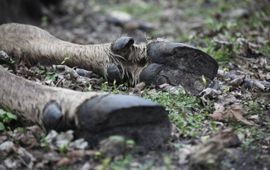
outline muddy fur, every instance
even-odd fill
[[[59,131],[65,131],[69,129],[75,130],[77,137],[83,137],[89,142],[91,146],[95,146],[101,140],[111,135],[122,135],[134,139],[140,145],[150,149],[154,149],[169,138],[171,131],[170,122],[168,118],[168,112],[161,106],[152,102],[135,96],[119,95],[110,95],[100,92],[81,92],[60,88],[41,85],[14,75],[0,66],[0,80],[1,84],[0,93],[0,106],[10,110],[26,120],[39,125],[46,131],[53,129]]]
[[[65,119],[69,119],[72,120],[75,116],[76,110],[78,106],[86,100],[98,95],[102,95],[102,93],[98,93],[92,92],[86,93],[74,91],[66,89],[43,86],[14,75],[5,70],[1,65],[0,68],[0,80],[1,84],[0,93],[0,105],[6,108],[10,109],[27,120],[40,125],[43,125],[41,118],[43,110],[47,103],[52,101],[56,101],[61,106],[62,112],[65,116]]]
[[[103,76],[109,80],[115,79],[121,81],[127,79],[129,83],[134,85],[139,82],[141,77],[144,77],[147,84],[151,84],[158,85],[164,83],[175,85],[181,84],[193,94],[197,94],[205,87],[201,80],[201,76],[204,75],[210,80],[214,78],[217,72],[218,65],[215,60],[208,55],[192,47],[178,43],[174,43],[154,41],[139,45],[135,44],[133,38],[129,37],[122,37],[111,43],[91,45],[83,45],[66,42],[55,37],[46,31],[34,26],[12,23],[14,24],[5,24],[0,26],[0,49],[4,51],[18,62],[22,61],[27,64],[31,65],[39,63],[44,65],[63,64],[73,67],[77,67],[93,71],[98,74]],[[78,92],[70,90],[39,85],[16,76],[12,74],[0,67],[0,81],[2,82],[0,91],[1,101],[0,105],[16,112],[27,120],[37,123],[47,130],[53,129],[60,130],[75,129],[80,137],[84,137],[92,142],[100,140],[109,135],[118,134],[124,135],[133,139],[148,148],[156,147],[169,138],[171,130],[168,114],[163,107],[138,97],[119,95],[107,95],[103,93],[87,92],[89,93]],[[159,67],[153,69],[147,69],[153,65],[159,65]],[[144,70],[146,76],[140,76]],[[147,139],[144,137],[147,133]]]
[[[55,64],[65,63],[66,65],[73,66],[77,65],[78,66],[85,69],[92,70],[104,75],[105,73],[106,64],[109,63],[109,52],[110,44],[98,45],[80,45],[67,42],[58,39],[53,36],[46,31],[34,26],[18,24],[5,24],[0,27],[0,48],[6,52],[10,55],[15,57],[15,60],[22,60],[30,64],[34,64],[38,63],[50,65]]]
[[[121,83],[125,81],[132,85],[134,85],[141,81],[147,82],[148,85],[152,84],[157,85],[167,83],[173,85],[181,85],[190,92],[195,95],[199,94],[211,81],[216,76],[218,68],[217,62],[209,55],[193,47],[184,44],[159,41],[153,41],[138,45],[134,41],[131,37],[121,37],[111,43],[91,45],[83,45],[66,42],[55,37],[46,31],[34,26],[18,24],[5,24],[0,26],[0,48],[10,55],[15,57],[14,60],[21,61],[30,65],[38,63],[50,65],[55,64],[65,64],[69,66],[83,68],[87,70],[91,70],[100,75],[104,76],[107,80],[112,81],[116,80]],[[155,68],[155,72],[150,65],[157,64],[160,66]],[[206,83],[201,80],[203,76],[207,79]],[[141,76],[142,71],[147,76]]]
[[[63,41],[55,37],[46,31],[34,26],[12,23],[14,24],[4,24],[0,26],[0,48],[6,52],[11,56],[14,56],[16,61],[23,61],[30,64],[34,64],[38,63],[50,65],[63,63],[69,66],[82,68],[94,71],[94,72],[107,78],[107,69],[112,63],[118,66],[122,73],[121,75],[121,79],[127,78],[131,84],[137,84],[139,75],[145,63],[145,45],[135,45],[131,44],[127,46],[122,46],[122,48],[128,48],[112,51],[111,48],[114,43],[110,43],[93,45],[80,45]],[[142,63],[137,61],[142,59]]]

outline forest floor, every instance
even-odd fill
[[[170,114],[173,130],[170,140],[157,150],[153,151],[144,151],[136,149],[132,142],[116,136],[110,138],[109,145],[91,149],[87,148],[84,140],[73,140],[73,136],[71,131],[59,134],[52,132],[46,134],[37,126],[25,126],[13,113],[0,109],[0,170],[9,169],[102,169],[220,169],[225,170],[229,169],[246,170],[253,169],[270,170],[270,164],[270,9],[270,2],[266,0],[257,1],[245,0],[241,1],[235,0],[181,0],[162,1],[157,0],[145,1],[141,0],[131,1],[120,0],[107,2],[107,1],[84,0],[78,1],[67,0],[61,8],[67,13],[63,15],[49,14],[43,17],[41,26],[57,37],[72,42],[87,44],[110,42],[123,35],[133,36],[137,42],[160,38],[170,41],[188,43],[206,52],[215,58],[219,64],[219,69],[217,77],[209,88],[203,91],[200,96],[192,96],[179,88],[163,85],[156,88],[136,86],[131,88],[125,84],[118,85],[106,83],[103,78],[93,74],[89,77],[79,81],[71,78],[68,71],[56,70],[55,67],[35,66],[28,68],[21,66],[17,74],[31,80],[47,85],[68,88],[81,91],[104,91],[112,93],[131,94],[150,99],[166,107]],[[128,143],[132,146],[122,151],[120,142]],[[119,146],[121,151],[115,151]]]

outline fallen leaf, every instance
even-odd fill
[[[69,158],[65,157],[61,158],[56,164],[58,166],[66,166],[71,164],[72,163]]]
[[[222,131],[217,134],[210,139],[212,141],[214,141],[222,143],[224,146],[225,147],[236,147],[240,145],[241,143],[240,139],[238,137],[233,131],[232,129],[226,129]]]
[[[245,118],[243,116],[245,113],[246,112],[243,107],[242,104],[238,103],[234,103],[230,105],[224,106],[223,104],[219,104],[215,103],[215,110],[212,115],[208,115],[215,120],[222,121],[238,121],[243,123],[247,125],[254,125],[254,123],[249,121]]]
[[[225,152],[225,148],[231,147],[235,147],[239,146],[241,142],[240,141],[237,135],[230,129],[225,129],[206,141],[198,145],[192,147],[191,151],[189,154],[189,163],[194,169],[198,169],[200,167],[204,167],[208,165],[209,164],[214,165],[218,167],[219,161],[217,161]]]
[[[208,142],[198,145],[194,146],[189,156],[189,164],[196,169],[201,166],[203,165],[207,165],[209,163],[217,163],[217,161],[216,161],[224,152],[224,147],[222,143],[218,141],[213,141],[209,140]]]
[[[218,121],[225,119],[223,117],[223,113],[225,110],[224,106],[221,104],[219,104],[215,103],[215,109],[214,113],[209,115],[209,116],[215,120],[219,120]]]

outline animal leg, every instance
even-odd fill
[[[111,135],[122,135],[135,140],[137,144],[149,149],[152,149],[160,145],[169,138],[171,130],[170,123],[168,116],[168,112],[161,106],[150,101],[135,96],[117,95],[95,92],[80,92],[67,89],[46,86],[38,84],[14,75],[0,66],[0,106],[11,110],[28,121],[38,124],[44,129],[49,130],[54,129],[58,131],[64,131],[70,129],[74,130],[76,136],[85,138],[92,146],[96,145],[99,141]]]
[[[184,44],[159,41],[153,41],[146,44],[135,44],[133,38],[129,37],[122,37],[111,43],[91,45],[80,45],[60,40],[43,30],[34,26],[18,24],[5,24],[0,27],[0,48],[12,56],[19,60],[26,60],[30,63],[57,64],[63,63],[72,67],[76,66],[82,68],[93,71],[98,74],[102,75],[110,81],[116,80],[118,82],[127,81],[133,85],[141,81],[151,84],[158,85],[165,83],[173,85],[181,85],[193,95],[199,94],[211,81],[216,76],[218,68],[218,64],[212,57],[198,49]]]
[[[148,44],[147,49],[148,64],[141,72],[139,76],[140,81],[143,81],[147,84],[153,84],[157,85],[161,84],[166,83],[173,85],[181,85],[188,91],[192,94],[197,95],[213,80],[217,73],[218,69],[218,64],[212,57],[205,53],[200,50],[182,43],[174,43],[168,42],[156,41]]]

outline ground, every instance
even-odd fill
[[[17,74],[26,78],[46,85],[62,87],[83,91],[106,91],[111,93],[134,94],[150,99],[166,107],[170,114],[170,118],[173,124],[173,131],[170,140],[161,147],[154,151],[145,151],[140,149],[131,141],[118,136],[110,137],[107,141],[103,141],[98,148],[89,149],[83,140],[73,140],[72,131],[60,134],[53,131],[46,135],[38,126],[25,126],[24,121],[16,117],[12,112],[0,108],[0,169],[114,169],[261,169],[266,170],[270,169],[270,68],[269,64],[270,54],[270,3],[266,0],[257,1],[245,0],[241,1],[233,0],[197,0],[193,1],[183,0],[160,1],[156,0],[146,1],[128,1],[120,0],[107,2],[107,1],[84,0],[78,1],[67,0],[62,7],[66,11],[65,15],[60,16],[53,14],[42,17],[42,27],[61,39],[79,43],[97,43],[110,42],[122,35],[128,35],[134,37],[137,42],[160,38],[171,41],[188,43],[208,53],[218,61],[220,67],[217,78],[200,96],[191,96],[179,87],[174,87],[163,85],[156,89],[139,84],[135,88],[125,85],[109,84],[102,78],[92,73],[79,79],[74,79],[69,68],[62,70],[57,67],[34,66],[30,68],[20,65]],[[133,17],[131,21],[123,23],[127,15]]]

